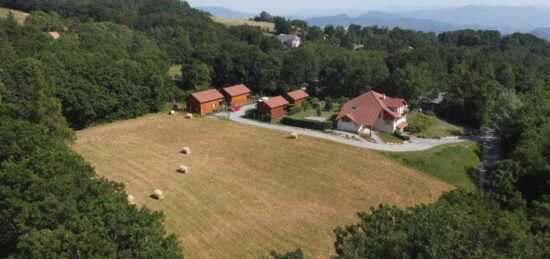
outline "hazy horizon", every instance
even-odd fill
[[[241,0],[226,1],[218,0],[188,0],[187,2],[194,7],[222,7],[238,11],[257,14],[261,11],[266,11],[271,13],[284,15],[302,13],[309,10],[312,14],[322,13],[326,14],[330,13],[334,14],[341,13],[357,14],[366,11],[403,11],[458,7],[468,5],[516,6],[538,6],[550,8],[550,1],[546,0],[528,0],[524,1],[510,0],[483,0],[479,1],[471,0],[448,0],[443,3],[437,0],[414,1],[400,0],[391,0],[382,2],[378,1],[364,0],[349,0],[331,1],[311,0],[293,1],[289,0],[269,1]]]

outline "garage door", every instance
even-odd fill
[[[357,127],[355,123],[351,122],[345,122],[341,120],[339,120],[338,123],[338,130],[352,132],[357,132]]]

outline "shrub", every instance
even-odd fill
[[[257,110],[256,108],[252,108],[254,109],[250,109],[245,112],[245,117],[247,118],[254,119],[256,118]]]
[[[272,122],[272,118],[271,115],[267,115],[263,116],[261,119],[260,117],[260,121],[268,122]]]
[[[298,113],[302,112],[302,108],[301,107],[297,107],[293,105],[289,105],[288,108],[288,114],[291,116]]]
[[[333,125],[333,121],[323,121],[325,122],[314,121],[295,119],[287,117],[284,117],[281,121],[281,123],[286,125],[298,127],[311,129],[318,130],[325,130],[332,129]]]
[[[333,105],[333,101],[331,97],[329,96],[328,96],[325,101],[325,110],[330,111],[334,108]]]
[[[349,101],[349,98],[341,97],[338,99],[339,109],[340,111],[343,107],[345,103]]]
[[[311,106],[311,104],[309,100],[304,100],[302,105],[303,111],[307,111]]]

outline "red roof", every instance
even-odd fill
[[[303,90],[301,89],[297,90],[291,92],[288,92],[286,95],[294,101],[300,100],[306,98],[310,96]]]
[[[228,95],[232,97],[248,94],[251,92],[249,88],[248,88],[243,84],[239,84],[241,85],[237,85],[224,88],[223,89]]]
[[[287,100],[281,96],[277,96],[269,99],[263,102],[266,105],[270,108],[272,109],[275,108],[282,106],[288,105],[289,104]]]
[[[364,125],[374,126],[381,112],[383,112],[385,118],[390,118],[395,119],[400,116],[390,108],[395,109],[406,105],[403,99],[387,97],[384,95],[374,91],[370,91],[356,98],[351,100],[345,104],[338,116],[337,119],[340,119],[344,117],[348,117],[357,124]]]
[[[207,90],[199,92],[194,93],[190,96],[193,96],[198,102],[203,103],[221,99],[225,98],[223,96],[218,90],[214,89],[209,89],[211,90]]]
[[[50,31],[52,32],[48,32],[49,36],[55,40],[59,39],[61,35],[60,34],[59,32],[55,31]]]

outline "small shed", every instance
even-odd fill
[[[284,116],[285,112],[285,108],[287,107],[289,103],[286,99],[281,96],[277,96],[269,99],[265,101],[258,103],[257,106],[258,117],[263,118],[267,116],[271,116],[271,118],[279,118]]]
[[[436,98],[423,98],[421,104],[421,108],[423,112],[427,112],[438,113],[440,109],[441,104],[445,98],[446,93],[442,92],[444,93],[439,93]]]
[[[186,101],[187,107],[187,111],[194,113],[198,113],[204,115],[210,113],[219,109],[222,105],[224,100],[224,96],[216,89],[211,89],[203,91],[194,93],[187,97]]]
[[[241,85],[236,85],[224,88],[223,89],[223,94],[225,97],[226,103],[231,106],[241,106],[247,104],[251,92],[249,88],[243,84],[239,84]]]
[[[301,89],[293,91],[284,94],[285,99],[291,104],[295,105],[297,107],[301,107],[303,103],[304,100],[310,96],[303,90]]]

